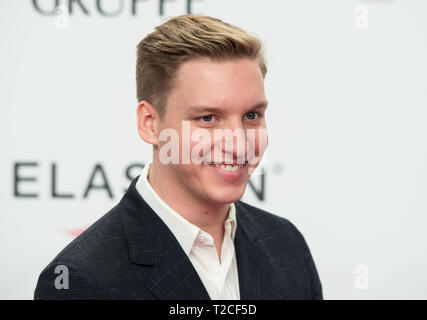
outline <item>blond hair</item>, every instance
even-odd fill
[[[206,57],[217,61],[241,58],[248,58],[256,60],[264,78],[267,73],[267,69],[261,41],[257,36],[252,35],[237,27],[212,17],[207,16],[187,14],[172,18],[155,28],[155,31],[147,35],[137,46],[136,82],[138,102],[145,100],[152,104],[156,109],[161,117],[164,116],[168,93],[172,88],[176,73],[181,64],[189,60]]]

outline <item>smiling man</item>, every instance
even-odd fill
[[[251,206],[240,201],[252,172],[258,166],[267,144],[265,114],[268,104],[264,90],[264,80],[267,70],[260,40],[237,27],[207,16],[185,15],[167,20],[138,44],[136,73],[138,105],[137,112],[137,128],[142,139],[153,146],[153,161],[146,165],[140,176],[135,179],[118,205],[67,246],[45,269],[40,276],[35,293],[35,299],[322,299],[322,287],[309,249],[301,233],[286,219]],[[58,269],[67,271],[59,275]]]

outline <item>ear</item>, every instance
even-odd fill
[[[144,100],[138,104],[137,113],[137,126],[140,137],[146,142],[154,146],[157,146],[159,142],[158,135],[158,126],[159,116],[157,110],[148,102]]]

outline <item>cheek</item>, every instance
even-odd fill
[[[246,156],[250,167],[257,167],[262,158],[266,149],[268,142],[268,137],[266,128],[260,128],[252,131],[248,131],[247,138],[247,152]],[[251,174],[251,172],[248,173]]]
[[[213,135],[210,130],[198,128],[191,132],[191,140],[189,143],[189,147],[191,162],[191,164],[199,165],[205,162],[209,162],[212,160],[211,157],[213,150],[214,143],[213,139]]]
[[[262,128],[260,128],[257,133],[256,145],[257,150],[260,154],[261,157],[263,153],[264,153],[267,147],[268,143],[268,133],[266,128],[264,127]]]

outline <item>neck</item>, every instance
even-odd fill
[[[206,232],[213,234],[223,233],[224,223],[227,216],[230,205],[214,203],[196,197],[185,189],[175,178],[168,175],[163,165],[153,161],[149,169],[148,176],[148,181],[153,189],[166,204],[190,222]]]

